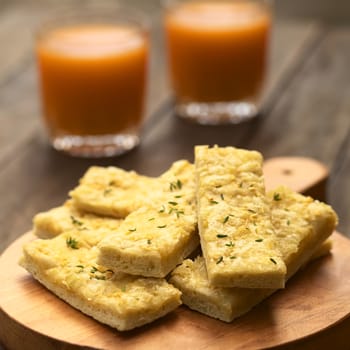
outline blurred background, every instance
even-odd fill
[[[130,0],[118,1],[90,0],[0,0],[0,41],[2,49],[8,53],[0,58],[0,84],[5,84],[21,71],[28,73],[27,79],[32,79],[34,75],[32,63],[33,56],[27,53],[33,51],[33,36],[39,23],[53,15],[59,8],[71,7],[78,8],[86,6],[107,4],[132,6],[139,9],[148,15],[152,24],[152,39],[157,44],[152,47],[152,67],[156,66],[158,70],[164,65],[162,41],[162,31],[160,30],[161,0]],[[350,24],[350,0],[307,0],[274,0],[275,20],[286,22],[303,21],[309,25],[341,25]],[[167,85],[163,76],[151,75],[150,107],[154,99],[160,100],[159,91],[167,92]],[[29,113],[38,114],[31,109],[36,106],[32,104],[26,115],[26,119]],[[156,91],[151,87],[155,85],[165,87]],[[31,80],[27,82],[34,87],[35,81]],[[154,92],[158,96],[153,96]],[[32,97],[27,95],[28,99]]]

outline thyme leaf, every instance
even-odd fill
[[[180,190],[182,187],[182,183],[179,179],[173,182],[170,182],[169,186],[170,190],[171,191],[178,190],[176,189]]]
[[[110,193],[112,192],[112,188],[106,188],[103,193],[104,196],[106,196]]]
[[[277,264],[277,262],[272,258],[270,258],[270,261],[274,263],[276,266]]]
[[[223,262],[223,256],[220,256],[216,262],[216,264],[218,264],[222,262]]]
[[[84,225],[83,224],[83,222],[77,219],[72,215],[70,217],[73,225],[80,226]]]
[[[97,267],[93,266],[92,266],[90,270],[90,279],[102,280],[106,280],[111,278],[112,277],[114,273],[113,271],[109,269],[100,271]]]
[[[75,239],[71,237],[68,237],[66,240],[66,245],[72,249],[79,249],[78,245],[78,241]]]
[[[275,192],[273,196],[273,200],[278,201],[282,200],[281,199],[281,197],[279,193]]]

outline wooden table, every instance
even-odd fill
[[[147,120],[144,127],[141,145],[133,151],[121,157],[106,159],[75,159],[51,150],[41,124],[33,52],[33,32],[37,24],[57,7],[58,1],[16,1],[2,0],[0,4],[0,189],[1,196],[0,207],[0,252],[19,236],[30,229],[33,215],[63,202],[69,189],[75,186],[79,178],[90,165],[112,165],[135,170],[148,175],[158,175],[175,160],[182,158],[193,160],[193,146],[197,144],[210,144],[229,145],[262,151],[265,158],[280,156],[305,156],[314,158],[326,164],[330,170],[330,177],[327,184],[327,200],[336,210],[340,219],[338,230],[350,238],[350,217],[347,212],[350,205],[350,109],[350,26],[336,21],[339,17],[345,24],[349,13],[349,2],[339,0],[339,6],[331,5],[331,0],[318,1],[314,17],[310,5],[302,11],[303,2],[289,0],[277,5],[276,21],[273,36],[270,75],[265,95],[263,113],[258,119],[241,125],[220,127],[198,126],[179,119],[173,114],[173,102],[167,83],[158,1],[128,1],[148,13],[153,23],[152,35],[154,44],[152,53],[150,89]],[[350,321],[346,320],[334,329],[318,337],[319,345],[334,339],[335,334],[342,334],[344,340],[350,341]],[[59,2],[76,6],[85,6],[87,2],[68,0]]]

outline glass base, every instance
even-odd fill
[[[183,118],[200,124],[209,125],[232,124],[238,124],[251,119],[258,115],[258,109],[256,104],[251,102],[218,102],[206,103],[191,102],[187,103],[178,103],[175,108],[176,114]]]
[[[90,158],[109,157],[120,155],[129,151],[138,145],[140,141],[138,136],[134,134],[120,134],[116,135],[104,135],[84,136],[68,135],[53,137],[52,144],[56,150],[65,152],[73,156]]]

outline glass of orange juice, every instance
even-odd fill
[[[86,157],[101,157],[121,154],[135,147],[139,143],[145,105],[149,50],[149,41],[146,19],[131,9],[119,9],[112,10],[107,9],[79,10],[79,13],[71,12],[59,15],[53,20],[41,26],[36,39],[36,54],[38,66],[43,115],[53,147],[72,155]]]
[[[165,2],[164,24],[167,50],[169,75],[176,100],[176,113],[182,117],[203,124],[227,124],[238,123],[255,117],[259,112],[259,104],[266,74],[270,30],[271,26],[271,2],[267,0],[169,0]]]

